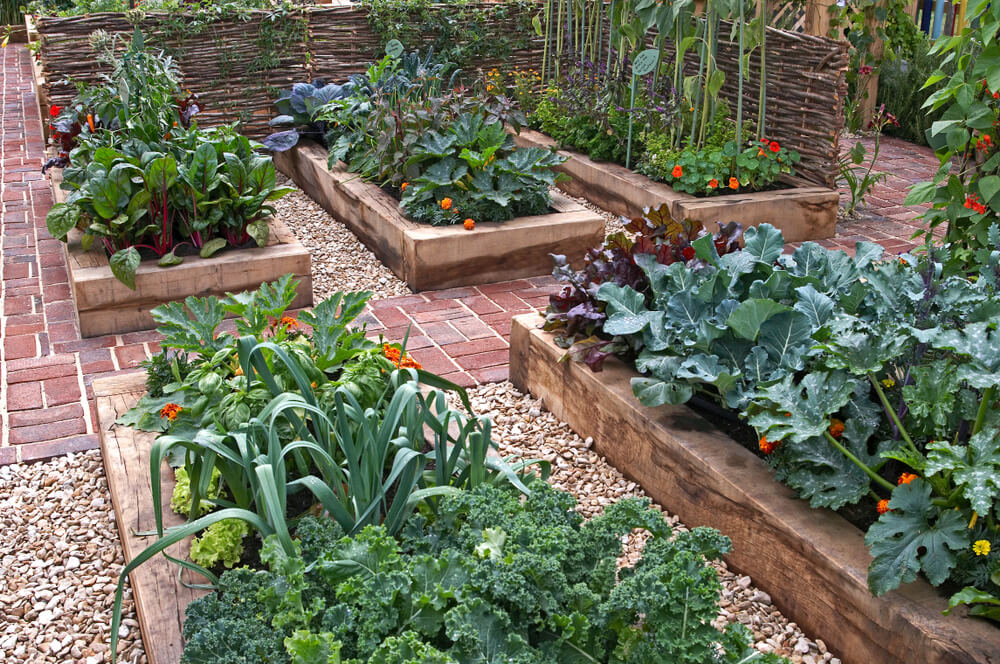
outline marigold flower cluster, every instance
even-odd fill
[[[183,409],[180,405],[173,403],[168,403],[162,407],[159,413],[161,418],[165,418],[172,422],[176,419],[178,415]]]
[[[889,499],[882,499],[878,501],[876,508],[879,515],[884,514],[890,511],[889,503]]]
[[[766,455],[771,454],[781,443],[781,441],[770,441],[764,436],[759,439],[759,449]]]
[[[383,356],[390,360],[397,368],[405,368],[422,369],[421,365],[407,355],[403,355],[400,349],[389,344],[383,344],[382,349]]]
[[[991,551],[991,545],[990,541],[983,539],[975,541],[972,547],[973,553],[977,556],[987,556]]]
[[[913,480],[918,479],[918,475],[911,473],[907,473],[905,472],[900,475],[897,482],[897,485],[902,485],[911,483]]]
[[[288,316],[283,316],[279,322],[280,326],[288,330],[298,329],[299,325],[298,321],[294,317]]]
[[[832,437],[837,439],[841,438],[845,430],[845,426],[844,422],[840,420],[835,418],[831,418],[830,425],[828,431]]]

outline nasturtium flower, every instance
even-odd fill
[[[452,206],[453,200],[450,198],[445,197],[440,202],[440,207],[444,210],[449,210]]]
[[[672,176],[675,178],[679,178],[683,176],[683,168],[679,165],[674,165],[672,172]]]
[[[49,110],[51,117],[55,118],[59,116],[63,109],[61,106],[56,105],[52,105]]]
[[[910,484],[913,480],[918,479],[918,475],[912,473],[908,473],[904,472],[900,476],[897,483],[899,485]]]
[[[708,187],[713,189],[718,187],[719,183],[717,179],[713,178],[708,182]]]
[[[980,556],[987,556],[991,551],[991,545],[990,541],[983,539],[978,540],[973,544],[972,549],[975,555]]]
[[[408,182],[403,182],[401,186],[401,192],[405,192],[406,188],[410,185],[409,184]]]
[[[878,501],[876,508],[877,511],[880,515],[890,511],[889,503],[889,499],[882,499]]]
[[[775,153],[780,151],[780,145],[776,142],[770,142],[769,147],[770,151]]]
[[[728,185],[730,189],[736,190],[739,188],[740,184],[737,178],[735,177],[730,177]]]

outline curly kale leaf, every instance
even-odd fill
[[[285,651],[282,644],[284,633],[271,628],[266,605],[257,599],[259,593],[274,581],[268,572],[254,572],[244,567],[226,572],[220,579],[217,592],[197,599],[188,606],[182,633],[186,644],[180,664],[255,664],[261,662],[286,662]]]

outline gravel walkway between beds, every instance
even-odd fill
[[[642,489],[590,449],[594,441],[581,438],[544,408],[543,401],[521,394],[509,381],[481,386],[468,390],[475,413],[492,418],[494,436],[504,457],[539,458],[552,463],[551,484],[574,495],[579,499],[579,511],[587,518],[599,513],[605,506],[621,498],[645,495]],[[773,606],[770,596],[754,587],[750,577],[735,575],[722,563],[716,565],[724,588],[717,627],[737,620],[753,630],[757,649],[764,652],[777,652],[797,663],[816,664],[822,662],[841,664],[821,640],[808,638],[795,623],[789,621]],[[634,559],[642,542],[641,538],[633,536],[626,544],[626,556]],[[686,529],[677,517],[665,512],[668,522],[678,530]]]
[[[330,215],[298,188],[289,179],[279,175],[282,185],[295,187],[296,191],[275,202],[276,215],[293,233],[311,254],[314,301],[320,302],[336,291],[355,291],[368,290],[374,292],[373,300],[400,295],[408,295],[413,293],[404,282],[400,280],[343,224]]]
[[[70,454],[44,463],[0,466],[0,566],[3,570],[0,600],[0,662],[50,662],[84,664],[110,662],[109,635],[114,595],[119,572],[124,562],[100,452],[95,450],[80,454]],[[127,589],[118,662],[137,664],[146,663],[138,624]]]

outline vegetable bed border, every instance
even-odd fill
[[[554,343],[552,335],[536,329],[538,314],[526,314],[512,319],[510,373],[516,388],[543,399],[546,407],[581,436],[594,438],[594,449],[688,525],[716,527],[733,540],[734,550],[726,559],[732,569],[747,574],[774,599],[775,605],[809,632],[820,633],[845,664],[913,662],[915,652],[923,664],[996,664],[1000,655],[1000,630],[956,610],[949,618],[940,614],[948,600],[923,580],[907,584],[876,599],[869,591],[866,582],[870,557],[863,543],[863,533],[834,512],[812,509],[788,488],[776,482],[763,462],[686,406],[643,407],[633,396],[629,380],[637,374],[618,359],[609,358],[600,374],[579,363],[558,361],[566,352]]]
[[[82,233],[75,229],[70,232],[65,247],[68,277],[79,318],[81,337],[90,337],[152,329],[156,326],[150,312],[156,306],[191,296],[224,295],[228,292],[242,292],[290,273],[299,281],[297,296],[291,307],[302,308],[312,305],[311,257],[308,251],[282,222],[272,217],[269,221],[269,241],[267,246],[235,250],[229,249],[207,259],[192,256],[179,265],[163,268],[150,260],[143,261],[137,270],[134,291],[129,289],[112,274],[107,256],[96,249],[84,251],[80,244]],[[50,182],[55,203],[65,202],[65,192],[60,189],[61,176],[53,172]]]
[[[590,248],[603,242],[605,227],[603,217],[560,195],[553,196],[551,205],[557,211],[549,214],[517,218],[504,222],[477,222],[474,231],[466,231],[461,224],[437,227],[408,220],[402,214],[395,199],[379,187],[348,171],[342,162],[331,170],[327,168],[328,152],[317,143],[302,141],[294,149],[274,154],[275,165],[330,214],[342,222],[386,265],[415,292],[495,282],[551,273],[553,253],[564,254],[579,261]]]
[[[739,221],[745,228],[767,222],[780,229],[788,242],[826,239],[835,236],[839,193],[832,189],[811,184],[799,178],[790,178],[783,180],[790,188],[759,192],[725,194],[704,199],[676,191],[669,186],[610,162],[598,162],[573,150],[558,150],[568,160],[554,169],[572,176],[570,180],[559,183],[559,188],[571,195],[583,198],[608,211],[631,218],[641,216],[644,208],[657,208],[667,202],[672,218],[697,220],[712,231],[716,222]],[[524,129],[513,137],[517,146],[550,148],[557,145],[553,139],[537,131]]]
[[[146,390],[144,372],[131,372],[123,375],[95,380],[92,386],[96,405],[102,456],[115,514],[115,518],[126,563],[131,562],[151,542],[150,538],[139,537],[135,533],[155,529],[149,466],[150,450],[156,434],[114,424],[116,420],[136,403]],[[178,567],[162,556],[156,556],[129,574],[129,581],[149,664],[177,664],[183,651],[182,628],[186,605],[208,591],[187,588],[178,581]],[[173,474],[169,472],[161,475],[163,527],[182,525],[185,519],[169,509],[173,488]],[[169,548],[168,554],[185,560],[190,547],[189,537]],[[183,578],[190,583],[203,583],[204,579],[185,571]]]

